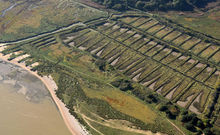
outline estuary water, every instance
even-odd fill
[[[39,79],[32,75],[28,72],[19,67],[6,62],[0,60],[0,134],[3,135],[70,135],[70,133],[64,122],[51,97],[48,91],[44,85]]]

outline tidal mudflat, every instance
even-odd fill
[[[12,134],[21,135],[70,135],[70,133],[64,122],[51,97],[48,91],[44,85],[39,79],[23,69],[19,67],[9,63],[0,60],[0,120],[0,134],[9,135],[14,135]]]

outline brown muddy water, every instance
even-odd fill
[[[4,62],[0,60],[0,134],[3,135],[71,135],[53,101],[43,83],[34,76],[22,69],[14,65]]]

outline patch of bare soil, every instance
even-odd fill
[[[170,93],[165,96],[167,99],[171,99],[173,95],[177,88],[178,87],[174,88],[171,92],[168,92]]]
[[[159,94],[163,93],[162,92],[163,87],[160,87],[156,92]]]
[[[119,61],[120,57],[118,57],[118,58],[114,60],[111,64],[113,66]]]
[[[189,109],[190,110],[195,113],[198,114],[202,114],[197,110],[199,109],[195,108],[193,104],[196,102],[198,102],[199,103],[201,95],[203,94],[201,93],[200,93],[190,106]]]
[[[192,95],[188,97],[187,98],[185,101],[179,101],[176,103],[182,107],[185,107],[189,101],[193,98],[194,95]]]

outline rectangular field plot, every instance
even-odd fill
[[[153,41],[151,41],[147,44],[144,44],[138,51],[144,54],[149,50],[157,45],[157,43]]]
[[[136,61],[131,61],[134,62],[133,64],[126,68],[126,70],[124,72],[127,76],[131,76],[129,77],[135,76],[141,72],[146,68],[147,68],[147,64],[145,60],[142,58],[141,57],[143,56],[138,56],[139,59]],[[125,64],[127,65],[130,60],[127,62],[127,60]]]
[[[172,50],[168,48],[166,48],[164,49],[158,53],[158,54],[153,57],[155,59],[159,61],[169,54],[170,54]]]
[[[162,59],[162,63],[167,64],[178,58],[181,54],[182,53],[173,52],[166,57]]]
[[[98,42],[95,44],[91,46],[87,49],[87,51],[93,54],[95,54],[101,49],[105,46],[111,42],[107,39],[105,38],[104,37],[102,41]]]
[[[148,87],[149,88],[154,91],[155,91],[160,94],[161,94],[163,87],[167,84],[171,82],[171,81],[174,77],[175,73],[171,72],[173,71],[167,70],[166,72],[162,72],[162,73],[159,78],[156,78],[153,80],[147,85]],[[162,68],[161,70],[163,70]]]
[[[218,64],[220,61],[220,51],[217,51],[219,52],[215,52],[217,53],[213,55],[210,59],[212,61]]]
[[[75,45],[73,46],[78,46],[78,45],[83,43],[81,42],[86,42],[90,40],[91,40],[96,37],[98,33],[96,32],[91,32],[93,31],[90,32],[85,34],[81,36],[74,39],[72,40],[74,41],[69,44],[71,47],[73,43]]]
[[[129,57],[120,64],[118,64],[117,69],[124,71],[126,71],[131,67],[135,65],[141,58],[142,56],[136,54],[134,55]]]
[[[212,45],[210,46],[202,52],[201,52],[200,56],[206,58],[208,58],[215,52],[219,49],[219,47]]]
[[[146,31],[149,33],[154,33],[161,29],[165,27],[164,25],[158,24],[156,25]]]
[[[203,42],[201,42],[192,48],[192,52],[197,55],[198,54],[210,45],[210,44]]]
[[[109,62],[110,64],[115,61],[116,62],[118,61],[114,59],[116,59],[122,56],[125,52],[126,49],[128,49],[122,46],[118,46],[120,47],[117,47],[114,49],[110,51],[110,52],[103,56],[101,58]]]
[[[120,18],[119,20],[123,22],[128,24],[138,19],[140,17],[126,17],[124,18]]]
[[[96,55],[100,57],[105,57],[105,55],[106,55],[112,51],[114,49],[119,47],[119,44],[115,42],[110,42],[110,44],[109,44],[103,48],[103,49],[98,52],[97,53]]]
[[[111,37],[115,38],[123,34],[123,33],[126,32],[126,29],[121,28],[121,29],[118,29],[114,31],[113,33],[110,34]],[[122,29],[122,30],[121,30]]]
[[[215,69],[211,67],[206,67],[206,69],[201,72],[196,78],[198,80],[202,82],[208,78]]]
[[[163,73],[167,71],[167,69],[162,67],[159,67],[157,66],[153,69],[148,66],[150,68],[141,73],[137,78],[137,80],[139,80],[144,86],[148,86],[154,81],[155,81],[160,78]]]
[[[182,72],[183,73],[191,69],[197,62],[197,61],[193,59],[190,59],[187,61],[182,65],[178,67],[178,70]]]
[[[172,78],[169,82],[164,85],[160,92],[161,96],[162,94],[163,96],[169,98],[167,99],[171,99],[171,97],[170,97],[172,94],[172,90],[173,90],[177,87],[180,82],[181,84],[182,76],[178,75],[180,74],[174,73],[173,72],[173,77]]]
[[[121,42],[126,40],[132,36],[134,36],[136,32],[131,30],[129,30],[127,31],[121,35],[116,38],[116,40],[121,41]]]
[[[185,63],[187,61],[189,61],[187,60],[191,57],[187,56],[183,56],[182,54],[182,56],[176,59],[172,62],[169,64],[169,66],[177,68],[178,67]]]
[[[145,44],[147,44],[149,41],[150,40],[146,38],[142,38],[136,42],[132,44],[131,45],[132,48],[136,50],[138,49]]]
[[[190,79],[188,78],[184,78],[186,79],[182,80],[180,84],[178,84],[178,85],[174,90],[169,93],[171,94],[172,92],[172,95],[169,95],[170,98],[167,98],[173,100],[174,100],[178,98],[182,92],[186,92],[188,90],[188,86],[192,84],[190,83],[194,82]],[[168,96],[168,95],[167,94],[166,98]]]
[[[193,101],[199,94],[201,90],[202,86],[196,83],[192,86],[192,87],[183,94],[177,102],[177,104],[181,106],[182,107],[186,107],[190,105]]]
[[[220,76],[220,70],[219,72],[218,70],[214,72],[211,76],[212,77],[208,77],[210,78],[204,83],[214,88],[217,80],[218,80],[219,74]]]
[[[104,31],[105,30],[113,27],[116,23],[115,22],[113,23],[106,22],[105,24],[101,25],[100,24],[97,28],[96,26],[96,30],[100,31]]]
[[[145,53],[147,55],[151,57],[152,56],[156,54],[161,51],[164,47],[164,46],[157,44],[159,45],[157,45]]]
[[[137,53],[129,50],[127,50],[124,52],[111,63],[111,65],[115,66],[119,66],[123,63],[128,59],[128,55],[131,59],[131,57],[135,57],[136,54]]]
[[[182,43],[190,38],[191,38],[191,36],[184,34],[182,35],[176,39],[174,41],[173,39],[173,43],[176,45],[178,45],[182,44]]]
[[[153,26],[159,23],[157,22],[159,21],[154,20],[152,20],[150,21],[145,23],[138,27],[140,29],[144,31]]]
[[[159,66],[154,62],[152,61],[141,61],[143,62],[139,63],[136,65],[130,68],[126,73],[126,75],[131,75],[131,78],[135,78],[135,81],[139,81],[139,80],[144,78],[149,74],[147,73],[153,72],[151,71],[157,67]]]
[[[174,31],[172,32],[163,38],[163,39],[167,41],[171,41],[177,37],[181,34],[179,31]]]
[[[200,85],[200,86],[197,87],[200,89],[200,93],[195,96],[197,97],[195,97],[193,102],[189,105],[187,106],[189,106],[189,110],[197,114],[201,114],[204,110],[208,100],[211,90],[211,89],[208,88]]]
[[[201,41],[201,40],[193,37],[193,38],[189,40],[182,45],[181,46],[183,49],[188,50],[192,48],[194,48],[192,47]]]
[[[146,18],[142,17],[132,23],[130,23],[132,26],[137,27],[141,25],[150,20],[150,18]]]
[[[168,34],[169,33],[174,29],[167,27],[166,28],[156,33],[155,36],[161,38]]]
[[[111,27],[103,31],[102,32],[102,33],[107,34],[107,35],[112,33],[117,30],[121,28],[120,27],[118,24],[116,24]]]
[[[141,37],[142,39],[142,35],[138,34],[136,34],[132,36],[123,42],[125,44],[129,46],[133,43],[134,43],[140,39]]]
[[[91,31],[92,30],[86,29],[76,32],[65,34],[60,36],[60,37],[63,41],[65,43],[69,43],[74,39],[83,35]]]
[[[194,77],[198,75],[207,65],[206,64],[198,63],[198,64],[194,66],[191,70],[189,70],[186,74],[192,77]]]
[[[76,45],[79,49],[84,50],[86,50],[95,44],[100,41],[104,38],[103,35],[99,34],[96,34],[94,38],[84,41],[81,41],[83,42],[79,45]]]

